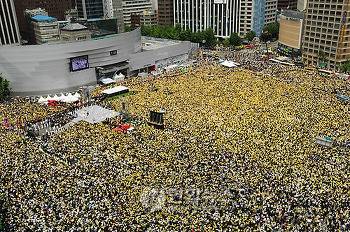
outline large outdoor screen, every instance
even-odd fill
[[[78,57],[70,58],[70,68],[71,72],[79,71],[81,70],[88,69],[89,67],[88,56],[82,56]]]

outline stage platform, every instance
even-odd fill
[[[93,124],[102,122],[109,118],[113,118],[120,115],[121,114],[117,112],[112,110],[107,109],[97,105],[92,105],[94,106],[85,107],[77,111],[77,117],[71,121],[73,122],[71,123],[77,123],[81,121],[85,121],[90,123]]]
[[[124,86],[119,86],[112,88],[104,90],[104,91],[101,92],[108,97],[111,97],[119,95],[125,93],[129,92],[129,88],[128,88]]]

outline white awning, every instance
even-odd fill
[[[174,65],[170,65],[166,67],[165,68],[166,71],[170,71],[178,67],[178,65],[176,64],[172,64]]]
[[[127,91],[130,89],[124,86],[118,86],[113,88],[112,88],[104,90],[104,91],[101,92],[108,95],[109,95],[121,92]]]
[[[269,61],[281,64],[285,65],[294,66],[295,66],[295,64],[287,62],[282,61],[275,59],[271,58]]]
[[[100,81],[105,85],[112,84],[112,83],[116,83],[116,81],[110,78],[105,78]]]

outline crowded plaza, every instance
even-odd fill
[[[349,80],[320,76],[316,71],[271,62],[255,50],[238,52],[217,53],[221,58],[235,60],[241,66],[233,68],[224,67],[212,57],[199,57],[196,62],[182,70],[175,70],[155,76],[127,78],[122,84],[130,89],[131,93],[120,97],[98,98],[106,87],[99,87],[94,90],[95,103],[117,112],[126,111],[131,116],[134,130],[129,133],[122,133],[113,129],[122,119],[117,118],[98,123],[79,122],[71,126],[42,137],[33,138],[24,133],[26,123],[48,122],[60,127],[66,124],[75,116],[71,113],[77,106],[65,105],[49,106],[40,104],[30,99],[18,98],[0,104],[0,119],[11,126],[0,126],[0,189],[6,198],[4,222],[8,231],[350,231],[350,225],[350,107],[335,96],[337,92],[350,96]],[[164,129],[157,129],[148,123],[150,110],[159,111],[164,111]],[[316,138],[328,138],[332,141],[331,145],[325,146],[318,143]]]

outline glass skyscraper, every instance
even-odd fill
[[[261,33],[265,24],[265,10],[266,0],[260,0],[258,1],[254,1],[253,4],[253,13],[254,11],[253,17],[253,21],[252,30],[259,36]]]
[[[81,18],[86,19],[90,19],[103,18],[104,16],[104,9],[103,0],[77,0],[76,3],[76,4],[78,11],[78,17]]]

